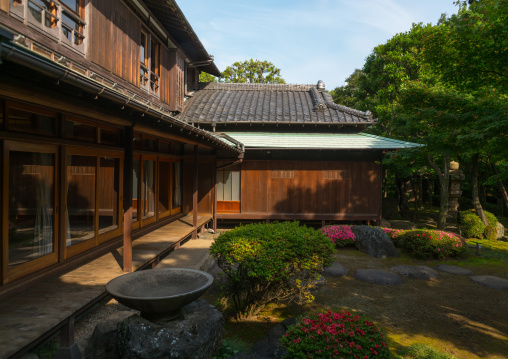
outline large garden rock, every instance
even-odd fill
[[[352,230],[355,235],[355,245],[359,250],[377,258],[387,258],[398,257],[400,256],[392,241],[389,238],[382,229],[375,227],[371,227],[363,225],[358,226],[353,226]]]
[[[400,265],[390,268],[390,270],[400,275],[413,279],[417,279],[428,280],[436,279],[440,276],[437,271],[427,266],[405,265]]]
[[[358,269],[355,274],[355,278],[362,281],[374,284],[385,285],[392,285],[399,284],[403,282],[402,278],[396,274],[388,271],[383,270],[371,269]]]
[[[481,275],[479,276],[475,276],[469,277],[475,282],[496,290],[508,290],[508,279],[506,279],[494,276],[486,275]]]
[[[452,274],[459,275],[472,275],[473,273],[472,271],[464,268],[443,264],[441,264],[434,267],[434,268],[438,270]]]
[[[337,262],[334,262],[330,267],[326,267],[323,272],[323,274],[329,276],[338,277],[343,276],[348,274],[349,270]]]
[[[99,338],[94,341],[93,347],[87,348],[87,358],[105,358],[112,359],[116,358],[129,359],[210,359],[218,352],[222,344],[224,321],[222,313],[202,299],[198,299],[183,308],[184,316],[181,318],[164,323],[155,323],[147,320],[136,314],[123,318],[117,318],[115,331],[113,319],[97,330],[92,337]]]
[[[503,238],[504,237],[505,229],[503,225],[499,222],[497,223],[496,232],[496,240],[499,240]]]
[[[118,332],[117,327],[119,323],[138,312],[132,311],[116,311],[110,315],[104,320],[97,324],[85,350],[85,358],[90,359],[102,359],[119,358],[120,354],[119,354],[117,345],[118,339]]]

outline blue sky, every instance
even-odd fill
[[[382,44],[398,33],[410,30],[412,23],[436,23],[442,13],[453,14],[458,11],[452,0],[266,0],[176,0],[179,6],[209,53],[214,55],[216,64],[221,71],[236,61],[243,61],[251,58],[270,61],[280,68],[282,76],[287,83],[306,84],[314,84],[323,79],[328,90],[343,85],[344,81],[355,69],[363,66],[365,59],[378,44]]]

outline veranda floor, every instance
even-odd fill
[[[105,291],[105,284],[110,280],[122,274],[122,246],[86,264],[64,274],[46,279],[34,286],[8,298],[0,300],[0,358],[15,357],[28,348],[41,337],[60,327],[83,308],[103,295]],[[133,270],[137,270],[153,260],[160,254],[187,237],[193,232],[192,221],[192,213],[151,232],[133,241]],[[198,215],[198,229],[212,219],[212,215]]]

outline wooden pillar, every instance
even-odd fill
[[[132,210],[133,182],[133,127],[125,127],[125,133],[124,171],[123,176],[123,213],[124,217],[123,224],[123,272],[132,272]]]
[[[197,227],[198,223],[197,221],[198,193],[198,145],[194,145],[194,155],[193,153],[194,161],[193,186],[193,225],[194,229],[192,233],[192,239],[197,239]]]
[[[377,226],[381,226],[382,212],[382,208],[383,192],[382,194],[383,183],[382,174],[383,176],[382,165],[380,164],[377,165],[378,171],[377,169],[378,179],[378,191],[379,189],[378,198],[378,206],[377,211],[376,224]],[[382,158],[381,156],[380,161],[381,163]]]
[[[215,232],[217,229],[217,168],[217,161],[215,158],[214,163],[214,180],[213,199],[212,214],[213,220],[212,224],[212,228]]]

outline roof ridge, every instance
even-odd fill
[[[256,83],[229,83],[205,82],[201,82],[197,85],[199,90],[226,90],[245,91],[254,91],[259,90],[268,91],[266,90],[275,91],[309,91],[310,88],[315,87],[315,85],[297,84],[278,84]]]
[[[327,107],[345,112],[349,114],[354,115],[368,119],[372,119],[372,114],[369,110],[365,112],[361,111],[342,105],[336,103],[331,101],[327,101],[326,103]]]

